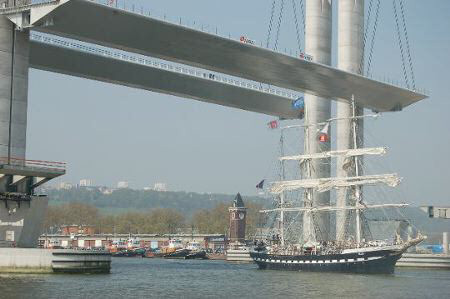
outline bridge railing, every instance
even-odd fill
[[[61,171],[65,171],[68,163],[64,162],[45,161],[43,160],[28,160],[19,158],[9,157],[0,157],[0,165],[9,165],[25,167],[30,167],[43,168],[48,170]]]
[[[32,1],[30,0],[0,0],[0,8],[8,8],[24,6],[31,4]]]
[[[210,72],[206,72],[203,70],[190,68],[183,65],[174,64],[164,61],[153,60],[148,57],[141,56],[127,52],[122,52],[108,48],[103,48],[99,46],[88,45],[71,40],[58,38],[40,33],[32,32],[30,36],[32,40],[67,48],[74,49],[78,51],[85,52],[118,60],[121,60],[173,72],[180,73],[186,75],[205,79],[236,86],[247,89],[255,90],[264,93],[266,93],[294,100],[300,97],[301,95],[267,86],[257,82],[239,80],[234,77],[230,77],[220,74]]]

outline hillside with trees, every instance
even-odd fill
[[[193,214],[202,209],[211,209],[220,203],[230,206],[234,198],[234,195],[198,193],[190,192],[161,192],[150,190],[116,189],[110,194],[106,194],[97,188],[73,188],[66,190],[46,190],[50,200],[50,205],[58,205],[73,202],[78,202],[88,204],[97,208],[101,214],[121,214],[125,212],[138,212],[146,210],[162,208],[167,209],[172,209],[180,211],[185,217],[190,218]],[[266,204],[272,202],[256,196],[243,196],[245,204],[250,203],[257,203],[266,206]]]
[[[124,189],[119,189],[108,194],[97,188],[74,188],[66,190],[47,190],[50,200],[50,205],[46,221],[46,231],[50,232],[59,225],[84,224],[95,225],[99,232],[110,233],[173,233],[181,229],[185,233],[197,232],[202,233],[226,233],[228,226],[228,209],[232,204],[235,195],[213,194],[203,194],[191,192],[165,192]],[[409,219],[418,229],[427,234],[431,242],[436,242],[442,235],[442,231],[448,231],[449,225],[448,220],[440,219],[429,219],[426,214],[415,207],[409,207],[391,215],[380,211],[375,215],[367,215],[369,220],[374,219]],[[273,204],[273,200],[252,196],[243,196],[245,204],[248,209],[247,226],[247,235],[252,236],[263,221],[257,210],[263,207],[267,208]]]
[[[72,202],[59,205],[52,205],[48,209],[44,225],[44,233],[52,234],[57,233],[62,226],[67,225],[85,225],[94,226],[96,233],[117,234],[164,234],[187,233],[218,234],[227,234],[229,220],[228,205],[224,203],[219,203],[214,207],[210,209],[202,209],[197,211],[191,218],[187,218],[184,214],[177,210],[168,208],[160,208],[138,212],[126,212],[114,215],[104,215],[99,212],[98,208],[89,204],[77,202]],[[248,208],[247,227],[247,236],[253,236],[261,220],[258,210],[262,207],[258,204],[251,203]]]

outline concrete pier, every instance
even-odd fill
[[[65,173],[65,164],[43,161],[26,161],[26,144],[28,92],[29,54],[30,49],[29,30],[17,27],[8,17],[0,15],[0,247],[16,247],[29,248],[36,247],[40,233],[47,206],[47,199],[35,196],[34,189],[48,181]],[[0,8],[28,5],[30,0],[15,1],[8,0],[0,0]]]
[[[253,260],[250,256],[250,248],[243,246],[240,247],[227,249],[226,254],[226,261],[230,262],[245,263],[251,263],[254,261]]]
[[[0,247],[10,247],[33,248],[37,247],[40,234],[48,204],[48,197],[31,197],[29,201],[18,201],[8,200],[6,201],[0,200]]]
[[[332,27],[332,12],[331,1],[325,0],[306,0],[305,31],[305,49],[306,53],[313,56],[313,61],[319,63],[330,65],[331,61]],[[321,123],[331,118],[331,100],[308,94],[305,94],[305,104],[306,114],[305,119],[306,125]],[[313,227],[318,227],[321,235],[320,239],[325,240],[329,239],[330,223],[330,218],[328,213],[317,214],[313,220],[310,214],[305,213],[304,217],[303,234],[305,241],[317,239]],[[316,126],[310,126],[308,129],[308,141],[309,147],[305,149],[305,153],[317,153],[330,150],[330,142],[320,142],[319,139],[318,129],[323,129]],[[310,173],[310,178],[321,178],[330,176],[330,159],[316,159],[311,162]],[[321,206],[326,206],[330,204],[330,192],[319,193],[314,191],[312,198],[313,202],[306,202],[306,205]],[[311,222],[314,221],[314,226]]]
[[[426,268],[445,269],[450,270],[450,260],[449,247],[448,232],[444,232],[442,241],[443,253],[441,254],[437,254],[411,253],[407,253],[403,254],[402,258],[397,262],[396,266],[401,267],[409,267]]]
[[[427,268],[446,269],[450,270],[450,256],[445,254],[426,254],[408,253],[403,254],[401,259],[397,262],[396,266],[399,267]]]
[[[0,248],[0,273],[22,273],[26,274],[33,273],[109,273],[111,266],[111,256],[108,252],[100,251],[64,250],[59,249],[55,250],[16,248]]]
[[[29,42],[29,31],[21,31],[15,30],[13,23],[4,16],[0,16],[0,158],[8,158],[25,159],[26,147],[26,136],[27,116],[28,96]]]

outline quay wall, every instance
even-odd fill
[[[429,268],[450,269],[450,255],[442,254],[425,254],[409,253],[405,253],[400,260],[396,264],[397,267],[408,267]]]
[[[231,262],[241,262],[245,263],[249,262],[253,262],[252,258],[250,257],[250,253],[249,248],[245,247],[244,248],[236,249],[228,249],[226,252],[226,261]]]
[[[180,239],[184,245],[190,242],[199,242],[202,247],[214,250],[224,250],[227,240],[225,235],[219,234],[173,234],[169,235],[147,234],[135,234],[131,235],[127,234],[95,234],[91,235],[85,234],[74,234],[70,235],[58,234],[53,235],[43,234],[39,239],[39,246],[43,248],[55,247],[93,249],[96,248],[108,248],[115,242],[122,241],[120,242],[126,243],[130,240],[136,241],[140,247],[144,247],[159,248],[168,246],[170,239]]]
[[[0,248],[0,272],[8,272],[31,273],[37,272],[48,273],[52,273],[52,262],[53,256],[51,250],[34,249],[22,248]]]
[[[0,248],[0,273],[62,273],[109,273],[111,265],[111,255],[103,251],[59,250],[51,250],[32,248]]]

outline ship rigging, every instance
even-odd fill
[[[316,134],[319,139],[324,130],[324,126],[328,132],[330,125],[337,119],[330,119],[323,123],[298,126],[291,126],[282,128],[280,143],[280,180],[272,183],[269,192],[275,196],[278,202],[277,208],[261,210],[261,214],[278,214],[278,227],[276,237],[271,240],[261,240],[251,253],[253,259],[261,269],[352,272],[367,273],[392,273],[396,262],[407,249],[426,238],[419,233],[415,238],[404,240],[397,238],[390,243],[385,240],[369,240],[364,233],[365,211],[371,209],[402,208],[409,205],[402,203],[370,204],[363,200],[362,191],[363,186],[384,184],[390,187],[396,187],[402,180],[395,174],[371,175],[363,175],[361,159],[366,155],[386,155],[387,149],[383,147],[362,148],[358,146],[358,120],[374,115],[362,116],[356,114],[355,98],[352,98],[353,113],[348,119],[352,125],[352,149],[312,153],[308,152],[309,146],[308,134]],[[342,240],[322,237],[321,230],[325,229],[315,222],[315,215],[333,212],[339,213],[354,213],[353,226],[354,236]],[[346,161],[345,165],[355,176],[328,178],[312,178],[312,161],[316,159],[327,159],[345,156]],[[305,153],[300,155],[285,156],[284,147],[285,138],[283,130],[302,127],[305,135],[304,142]],[[334,205],[315,205],[313,199],[315,194],[341,188],[348,189],[351,205],[340,206]],[[301,171],[301,180],[286,180],[285,162],[296,162]],[[286,199],[287,192],[297,191],[303,189],[303,197],[302,206],[294,207]],[[299,224],[297,218],[301,214],[303,229],[300,233],[297,229],[298,236],[287,238],[285,229]],[[305,122],[308,123],[308,111],[305,111]],[[294,213],[295,217],[288,216]],[[329,236],[328,231],[325,235]],[[290,224],[287,219],[291,220]]]

